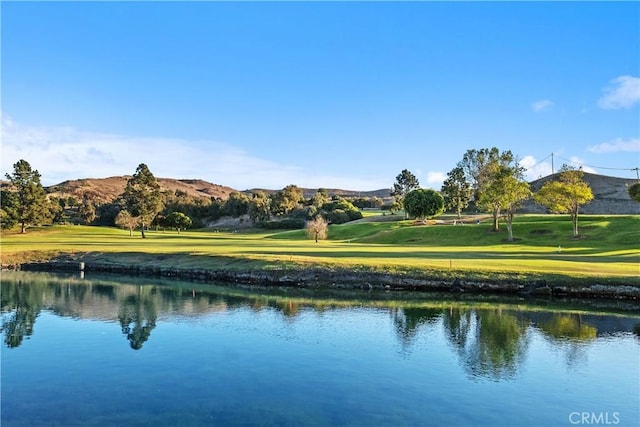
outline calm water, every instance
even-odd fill
[[[358,300],[340,295],[311,296],[310,292],[277,290],[270,294],[210,286],[148,280],[137,282],[130,278],[91,278],[2,272],[2,426],[176,426],[205,425],[494,426],[640,425],[640,311],[632,305],[594,307],[545,301],[527,305],[523,303],[458,301],[405,294],[382,294],[363,301],[364,293],[358,291]]]

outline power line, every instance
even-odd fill
[[[540,164],[546,160],[550,157],[553,156],[553,152],[546,157],[536,163],[528,168],[525,168],[525,170],[527,170],[531,169]]]
[[[589,167],[597,169],[613,170],[624,171],[636,171],[638,170],[637,166],[636,168],[614,168],[610,167],[598,166],[590,165],[567,159],[564,158],[557,155],[554,156],[558,157],[558,158],[563,160],[577,165]]]
[[[582,167],[588,167],[596,169],[612,170],[621,171],[625,171],[636,172],[637,179],[640,180],[640,167],[630,168],[616,168],[612,167],[596,166],[587,164],[564,158],[552,152],[544,158],[537,162],[533,165],[524,170],[530,170],[539,165],[550,158],[552,163],[552,175],[555,171],[554,164],[554,156],[569,163],[575,165]]]
[[[548,156],[525,169],[528,170],[532,169],[551,157],[552,161],[554,157],[556,157],[567,162],[580,166],[585,166],[590,168],[599,169],[604,169],[609,170],[639,172],[640,168],[634,167],[636,168],[615,168],[604,166],[599,166],[589,165],[585,163],[578,162],[574,160],[566,159],[554,153],[548,154]]]

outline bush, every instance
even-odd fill
[[[363,218],[362,213],[350,202],[344,199],[340,199],[324,204],[321,209],[325,212],[323,216],[332,224],[340,224]]]
[[[326,213],[325,216],[327,220],[330,224],[341,224],[351,221],[350,217],[348,213],[341,209],[336,209],[336,210]]]
[[[286,230],[295,229],[301,229],[305,228],[306,222],[304,219],[296,218],[288,218],[278,221],[264,221],[256,223],[256,227],[261,228],[274,230],[281,229],[288,229]]]
[[[437,192],[430,189],[415,189],[406,194],[404,201],[404,206],[405,210],[410,216],[421,219],[434,217],[440,215],[444,210],[444,198]]]

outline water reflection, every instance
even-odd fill
[[[524,359],[528,342],[526,333],[528,324],[525,320],[518,319],[515,315],[506,313],[501,309],[489,309],[487,310],[474,310],[470,317],[461,312],[460,315],[466,320],[472,318],[471,333],[466,335],[465,340],[456,339],[454,343],[458,348],[458,353],[465,368],[469,374],[475,377],[488,377],[496,380],[513,377]]]
[[[20,346],[25,338],[29,338],[33,334],[35,321],[42,307],[42,301],[43,293],[42,288],[20,281],[15,282],[9,286],[5,286],[4,280],[0,291],[2,315],[2,332],[4,337],[4,341],[7,347],[12,348]]]
[[[403,308],[392,308],[391,311],[396,333],[401,344],[405,354],[410,352],[412,346],[420,334],[422,328],[431,325],[436,325],[442,314],[442,310],[438,308],[418,308],[407,307]]]
[[[541,322],[539,325],[540,330],[552,339],[564,341],[565,340],[588,340],[595,339],[597,335],[597,328],[583,322],[581,314],[570,314],[568,315],[554,314],[551,319]]]
[[[184,316],[192,318],[238,309],[260,312],[267,309],[279,313],[286,321],[294,322],[303,312],[311,310],[321,313],[339,307],[369,307],[388,312],[393,330],[404,353],[409,356],[417,342],[433,328],[442,330],[451,350],[469,377],[501,381],[516,376],[526,358],[532,333],[537,333],[554,346],[566,348],[567,364],[577,364],[581,358],[581,350],[600,335],[637,330],[639,321],[637,314],[609,315],[572,310],[545,310],[538,307],[515,306],[460,301],[416,299],[410,301],[390,300],[386,297],[365,301],[339,297],[323,298],[253,293],[244,290],[201,285],[175,283],[171,286],[145,283],[125,284],[103,280],[81,280],[76,277],[63,277],[45,274],[16,273],[3,274],[1,293],[2,331],[5,347],[16,348],[34,334],[37,317],[43,309],[61,316],[101,320],[119,323],[122,335],[133,350],[140,350],[149,341],[160,320]]]
[[[118,317],[123,333],[129,341],[132,349],[137,350],[142,348],[143,343],[147,341],[156,325],[157,313],[154,296],[153,296],[155,288],[138,286],[137,295],[129,295],[125,297],[121,303]]]

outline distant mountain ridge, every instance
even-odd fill
[[[586,173],[583,178],[590,186],[594,194],[594,200],[580,209],[581,213],[594,214],[640,214],[640,203],[634,202],[627,193],[627,188],[638,180]],[[46,188],[47,192],[58,197],[66,197],[73,196],[81,200],[85,195],[95,202],[102,203],[111,202],[121,195],[130,176],[119,176],[106,178],[69,180]],[[200,179],[185,179],[157,178],[162,191],[180,191],[192,197],[218,198],[226,200],[232,192],[239,191],[247,194],[258,191],[272,193],[278,190],[256,188],[242,191],[225,186],[208,182]],[[368,191],[360,191],[337,189],[327,189],[330,196],[339,195],[345,197],[378,197],[383,199],[390,197],[390,189],[383,189]],[[528,213],[545,213],[545,208],[536,204],[531,200],[527,200],[519,212]],[[557,173],[530,182],[531,190],[535,192],[541,188],[547,181],[557,178]],[[303,188],[304,197],[309,198],[313,196],[318,189]]]
[[[86,196],[96,202],[106,203],[111,202],[117,198],[123,193],[127,183],[131,176],[117,176],[106,178],[92,178],[86,179],[70,180],[51,186],[45,188],[49,194],[59,197],[66,197],[73,196],[80,199]],[[211,183],[198,179],[186,179],[156,178],[162,191],[180,191],[192,197],[202,197],[209,198],[213,197],[227,199],[230,193],[236,191],[229,187]]]
[[[48,193],[57,197],[66,197],[73,196],[81,200],[85,196],[97,202],[105,203],[113,201],[122,194],[131,176],[117,176],[106,178],[93,178],[69,180],[45,188]],[[237,190],[230,187],[215,184],[199,179],[186,179],[156,178],[162,191],[180,191],[192,197],[218,198],[226,200],[231,192],[242,192],[246,194],[262,191],[270,194],[280,190],[264,189]],[[384,189],[369,191],[359,191],[336,189],[327,189],[330,196],[337,195],[345,197],[376,197],[383,198],[390,197],[390,189]],[[303,188],[304,197],[309,198],[316,193],[317,189]]]
[[[337,189],[324,188],[330,196],[338,195],[344,197],[377,197],[382,199],[390,197],[390,189],[383,189],[368,191],[361,191]],[[302,188],[304,198],[310,198],[314,196],[319,189],[312,188]],[[263,189],[259,188],[252,188],[254,189],[245,190],[244,193],[253,193],[258,191],[262,191],[268,194],[274,193],[280,190]]]

